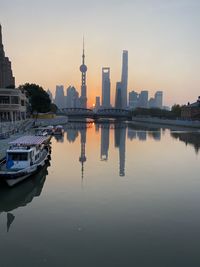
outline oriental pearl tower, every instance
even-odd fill
[[[80,100],[81,104],[81,108],[85,108],[86,110],[87,106],[87,93],[86,78],[87,66],[85,64],[85,54],[84,39],[83,40],[83,48],[82,61],[82,65],[80,66],[80,70],[82,74],[82,78],[81,91],[81,95]]]

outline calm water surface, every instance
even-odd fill
[[[193,267],[200,266],[200,178],[199,174],[200,164],[199,150],[200,146],[200,133],[196,132],[181,131],[140,126],[128,126],[124,124],[104,124],[100,125],[78,123],[67,125],[64,138],[58,139],[52,138],[52,153],[51,166],[43,170],[36,176],[12,189],[8,189],[4,184],[0,184],[0,267],[15,266],[25,267],[40,266],[65,266],[108,267],[117,266],[130,267],[135,266],[139,267],[188,266]]]

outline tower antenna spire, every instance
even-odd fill
[[[83,62],[81,63],[85,64],[85,39],[83,34],[83,56],[82,54]]]

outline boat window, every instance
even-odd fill
[[[17,161],[27,161],[28,159],[28,154],[26,153],[8,153],[8,160]]]

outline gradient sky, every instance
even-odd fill
[[[27,82],[32,82],[41,85],[46,89],[50,88],[54,93],[56,84],[62,84],[66,87],[73,84],[79,91],[81,81],[79,67],[81,62],[82,44],[82,36],[85,35],[86,45],[86,61],[88,68],[88,87],[89,105],[93,103],[96,95],[101,95],[101,68],[108,65],[111,69],[112,99],[114,99],[116,82],[121,79],[121,64],[122,50],[126,48],[129,52],[129,91],[134,90],[139,91],[143,89],[149,90],[151,96],[158,90],[164,90],[164,101],[167,106],[176,103],[182,104],[191,101],[195,101],[200,93],[200,36],[199,32],[200,26],[200,0],[103,0],[99,1],[93,0],[0,0],[0,19],[3,29],[3,39],[6,55],[10,58],[17,85]]]

